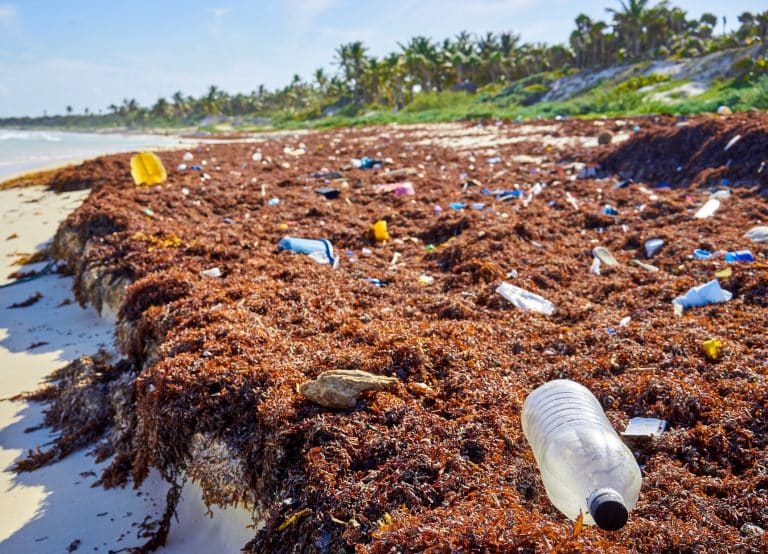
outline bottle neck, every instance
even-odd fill
[[[602,488],[593,492],[587,499],[587,504],[590,513],[598,526],[603,529],[609,531],[616,531],[622,528],[626,523],[628,519],[628,511],[624,503],[623,497],[615,489],[609,488]]]

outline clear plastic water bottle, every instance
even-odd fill
[[[585,386],[569,380],[554,380],[535,389],[525,400],[521,416],[523,431],[533,451],[547,493],[554,506],[570,519],[575,520],[581,511],[584,515],[584,524],[596,524],[603,529],[613,531],[623,528],[628,518],[628,513],[637,502],[641,485],[641,473],[633,454],[620,438],[605,415],[597,399]]]

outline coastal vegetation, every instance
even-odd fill
[[[319,67],[308,80],[296,74],[289,84],[271,91],[261,84],[251,92],[231,94],[212,84],[199,98],[179,92],[145,107],[132,97],[108,106],[108,112],[75,114],[69,105],[65,116],[0,118],[0,125],[20,127],[41,126],[86,127],[198,127],[204,130],[235,128],[330,126],[349,124],[448,120],[467,118],[608,114],[693,113],[715,109],[723,103],[736,110],[768,108],[768,63],[763,45],[768,37],[768,12],[740,14],[737,28],[725,33],[726,19],[707,12],[697,19],[666,1],[651,6],[648,0],[620,0],[617,6],[606,9],[608,20],[595,20],[584,14],[578,16],[567,44],[524,43],[518,34],[508,32],[474,35],[466,31],[440,41],[424,36],[413,37],[385,56],[373,56],[360,40],[340,45],[334,53],[335,75]],[[736,52],[716,80],[694,94],[676,94],[673,89],[685,85],[687,80],[644,72],[653,60],[677,61],[726,51]],[[551,99],[552,84],[565,77],[599,73],[610,75],[566,98]],[[612,80],[608,68],[634,67],[634,71]],[[646,94],[652,88],[654,92],[673,91],[660,99]]]

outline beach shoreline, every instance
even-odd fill
[[[114,321],[100,316],[93,307],[81,308],[72,299],[72,277],[50,274],[34,280],[0,289],[0,416],[0,513],[4,513],[0,526],[0,551],[27,552],[61,552],[71,548],[102,552],[145,543],[142,522],[159,518],[164,508],[168,486],[155,471],[137,491],[130,486],[106,490],[92,485],[110,460],[96,464],[87,447],[52,465],[31,472],[17,473],[11,469],[14,463],[26,456],[27,451],[49,444],[57,434],[41,426],[47,406],[43,403],[8,399],[41,387],[50,373],[82,355],[94,355],[101,349],[114,352]],[[0,190],[2,217],[0,225],[0,285],[9,285],[11,271],[41,270],[46,261],[22,267],[13,264],[20,256],[48,248],[59,223],[89,195],[89,190],[56,193],[39,185]],[[252,514],[241,508],[222,509],[203,505],[201,488],[189,481],[182,491],[182,498],[177,508],[181,523],[172,525],[164,553],[204,552],[211,548],[221,552],[234,552],[252,536]],[[40,293],[41,298],[28,307],[8,308]]]

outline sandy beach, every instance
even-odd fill
[[[92,307],[84,309],[73,301],[72,278],[53,274],[27,282],[0,289],[0,458],[0,552],[64,553],[69,548],[85,552],[106,552],[142,544],[147,539],[139,536],[139,526],[147,517],[154,519],[163,512],[168,485],[154,472],[138,491],[130,487],[106,490],[91,486],[109,460],[97,465],[86,448],[57,463],[30,473],[17,474],[9,469],[27,450],[48,445],[55,436],[47,429],[26,432],[41,425],[45,405],[35,402],[11,401],[7,398],[37,389],[50,373],[82,355],[94,354],[100,349],[114,351],[114,320],[101,318]],[[39,187],[0,191],[0,284],[8,284],[11,271],[41,269],[47,262],[21,267],[13,264],[19,257],[45,248],[52,238],[59,223],[88,196],[89,190],[56,194]],[[180,523],[172,525],[165,552],[236,552],[252,535],[250,513],[240,509],[221,510],[214,507],[209,518],[199,488],[189,482],[184,489],[178,511]],[[22,302],[37,293],[43,296],[30,307],[8,308],[12,304]]]

